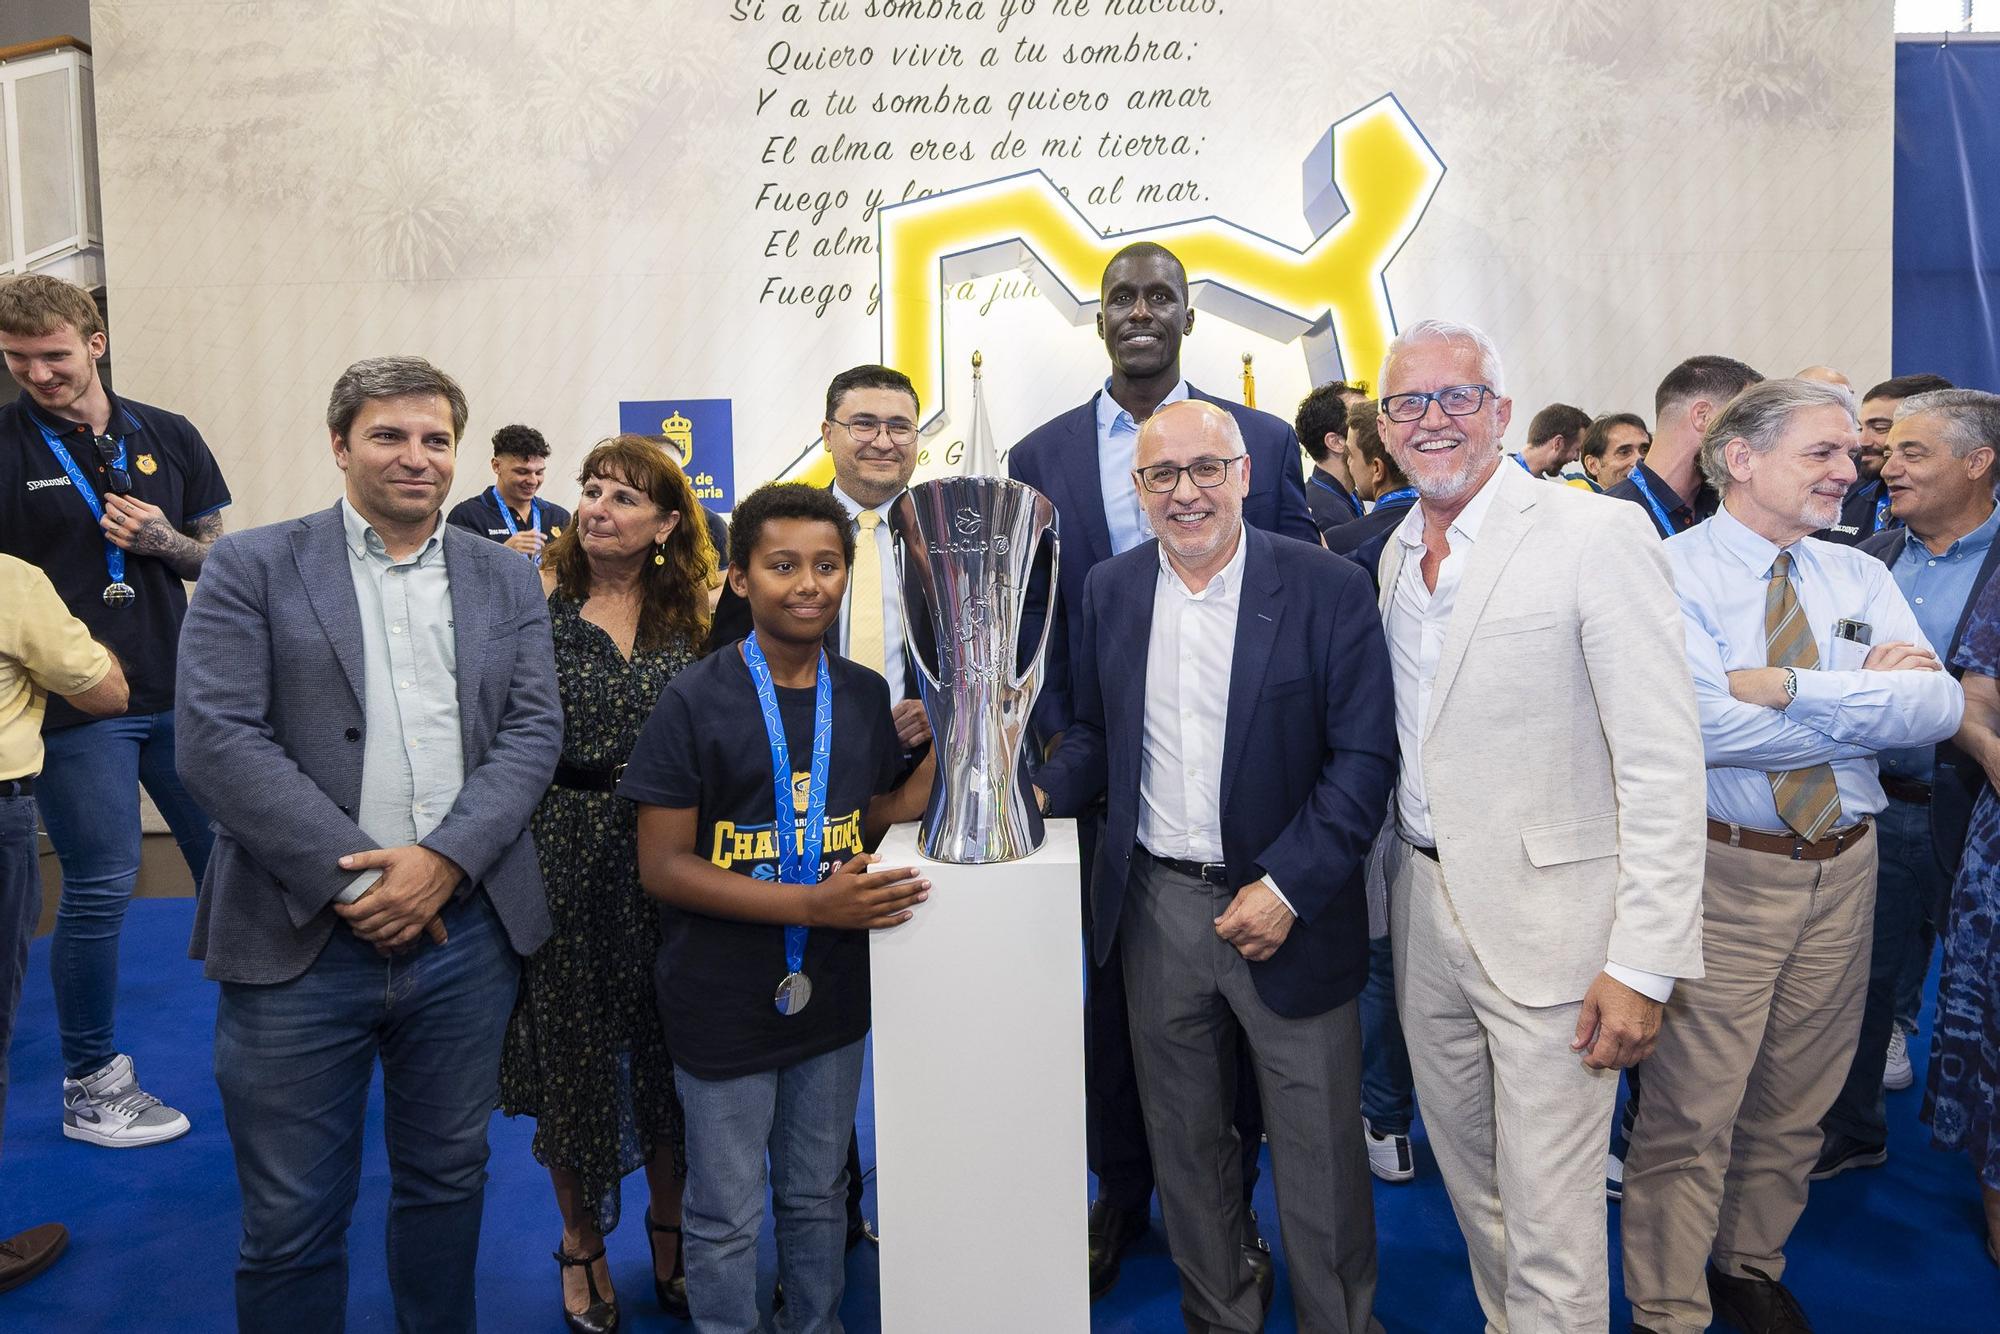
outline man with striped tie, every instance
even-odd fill
[[[1964,703],[1887,569],[1860,552],[1807,536],[1833,522],[1853,477],[1857,427],[1849,395],[1822,384],[1788,378],[1749,387],[1714,418],[1700,441],[1700,471],[1722,497],[1717,514],[1665,543],[1682,609],[1706,756],[1709,846],[1704,883],[1704,976],[1677,984],[1653,1055],[1626,1165],[1622,1226],[1625,1282],[1636,1330],[1693,1334],[1718,1319],[1750,1334],[1810,1328],[1795,1298],[1781,1283],[1785,1243],[1802,1210],[1821,1138],[1817,1123],[1840,1089],[1857,1040],[1868,974],[1877,853],[1871,818],[1885,806],[1876,752],[1931,744],[1955,733]]]

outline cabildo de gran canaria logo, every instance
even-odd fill
[[[730,399],[626,400],[619,404],[620,432],[652,437],[661,442],[689,480],[697,500],[713,510],[725,512],[733,508],[733,407]]]
[[[936,404],[927,431],[949,416],[944,368],[945,292],[950,287],[1001,272],[1023,271],[1067,320],[1079,327],[1095,320],[1101,272],[1115,252],[1136,241],[1153,241],[1173,250],[1187,269],[1192,306],[1278,342],[1300,342],[1315,383],[1343,376],[1373,379],[1396,328],[1384,278],[1389,264],[1414,231],[1444,176],[1445,166],[1393,95],[1385,95],[1333,124],[1303,161],[1303,210],[1316,238],[1302,251],[1216,215],[1121,233],[1102,235],[1042,171],[1033,171],[883,207],[878,214],[883,362],[908,372],[924,404]],[[788,479],[824,482],[831,478],[831,460],[815,443],[785,471]]]

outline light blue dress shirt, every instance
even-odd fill
[[[1934,554],[1911,533],[1892,569],[1893,579],[1910,602],[1918,623],[1941,656],[1947,651],[1963,610],[1976,591],[1978,572],[2000,527],[2000,508],[1996,508],[1981,525],[1949,545],[1943,554]],[[1934,774],[1934,745],[1884,751],[1880,757],[1882,771],[1911,781],[1929,783]]]
[[[1131,474],[1135,466],[1139,422],[1111,396],[1111,382],[1108,377],[1096,402],[1098,457],[1107,524],[1113,552],[1118,555],[1153,538]],[[1161,402],[1160,407],[1189,398],[1189,384],[1182,378]]]
[[[413,845],[436,829],[456,801],[464,780],[452,607],[441,520],[417,553],[392,561],[379,534],[342,499],[340,503],[351,574],[359,608],[364,666],[365,745],[357,824],[383,848]],[[379,868],[360,873],[336,898],[353,903],[382,876]]]
[[[1963,693],[1955,680],[1943,671],[1869,671],[1858,668],[1866,650],[1844,643],[1836,654],[1833,627],[1842,617],[1866,622],[1874,645],[1895,641],[1930,644],[1884,563],[1855,549],[1805,537],[1789,547],[1798,597],[1816,643],[1822,668],[1797,671],[1798,695],[1783,711],[1737,701],[1730,693],[1727,672],[1769,666],[1764,620],[1768,582],[1779,547],[1741,523],[1725,509],[1664,543],[1681,606],[1708,767],[1708,813],[1711,818],[1777,834],[1784,831],[1767,774],[1830,762],[1836,777],[1844,825],[1882,810],[1885,800],[1874,763],[1877,751],[1931,744],[1955,733],[1964,707]]]

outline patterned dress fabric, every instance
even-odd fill
[[[1983,1185],[2000,1191],[2000,803],[1990,785],[1979,796],[1951,900],[1924,1112],[1937,1147],[1968,1151]],[[2000,678],[2000,579],[1981,594],[1964,633],[1955,662],[1968,673]]]
[[[619,1222],[619,1182],[665,1147],[684,1172],[684,1122],[655,1000],[653,969],[659,942],[658,912],[639,886],[636,865],[636,808],[615,794],[551,786],[533,815],[531,826],[546,887],[554,934],[523,966],[521,986],[503,1048],[500,1106],[507,1114],[536,1117],[533,1153],[542,1164],[574,1172],[604,1234]],[[608,634],[581,617],[579,605],[556,592],[548,599],[565,726],[563,763],[597,771],[624,763],[666,683],[696,657],[694,643],[679,642],[624,658]]]

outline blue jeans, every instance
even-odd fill
[[[41,891],[36,840],[37,822],[33,797],[0,797],[0,1138],[3,1138],[8,1088],[7,1060],[26,967],[29,943],[39,918]]]
[[[44,771],[37,781],[36,801],[62,868],[63,885],[49,956],[66,1075],[77,1079],[101,1069],[118,1054],[114,1031],[120,929],[137,879],[141,849],[139,790],[141,783],[167,821],[197,885],[201,882],[213,840],[209,819],[182,786],[175,770],[174,715],[170,711],[86,723],[45,733]]]
[[[856,1112],[863,1065],[863,1042],[779,1070],[720,1081],[705,1081],[677,1068],[676,1081],[685,1113],[687,1172],[683,1209],[688,1295],[694,1324],[701,1334],[754,1334],[758,1329],[757,1240],[764,1213],[767,1155],[781,1281],[787,1301],[776,1322],[782,1334],[840,1334],[838,1311],[845,1285],[845,1204],[847,1143]]]
[[[1409,1135],[1414,1111],[1414,1087],[1407,1046],[1396,1009],[1391,941],[1387,936],[1369,940],[1369,974],[1359,1002],[1362,1031],[1362,1065],[1361,1110],[1378,1134]]]
[[[1844,1086],[1821,1122],[1822,1128],[1872,1145],[1887,1142],[1886,1106],[1882,1086],[1890,1028],[1896,1017],[1898,980],[1909,954],[1919,949],[1923,922],[1950,889],[1950,879],[1938,857],[1931,828],[1929,808],[1892,799],[1877,817],[1878,865],[1870,968],[1859,1038]]]
[[[446,945],[428,940],[388,960],[340,925],[316,962],[297,978],[271,986],[223,983],[217,1011],[214,1062],[242,1194],[243,1234],[235,1282],[238,1326],[246,1334],[337,1334],[345,1328],[348,1228],[358,1188],[367,1095],[376,1058],[381,1057],[391,1192],[387,1226],[388,1277],[400,1330],[432,1334],[475,1330],[474,1275],[483,1210],[488,1124],[497,1100],[501,1043],[518,988],[519,964],[486,897],[478,891],[445,909]]]

